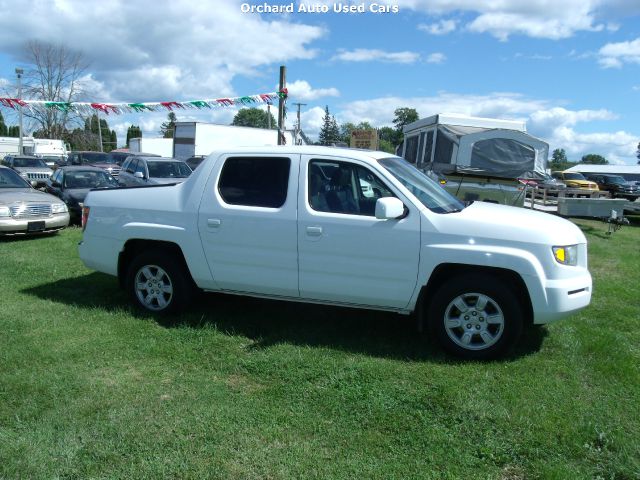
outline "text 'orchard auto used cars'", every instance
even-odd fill
[[[56,197],[35,189],[19,175],[14,171],[4,166],[0,166],[0,235],[34,234],[39,233],[54,232],[66,227],[70,221],[67,206]]]
[[[526,323],[541,324],[556,321],[590,304],[592,281],[587,266],[587,239],[575,224],[550,214],[483,202],[462,203],[406,161],[383,152],[307,146],[233,148],[213,152],[182,184],[107,191],[91,191],[85,200],[83,212],[84,235],[78,251],[86,266],[118,277],[134,302],[148,311],[163,314],[189,307],[194,289],[325,304],[383,310],[406,314],[416,312],[444,348],[464,358],[487,359],[504,354],[518,339]]]

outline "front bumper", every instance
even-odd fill
[[[60,230],[68,226],[70,218],[68,213],[61,213],[46,217],[34,217],[15,219],[11,217],[6,217],[0,218],[0,235],[20,235],[44,233]],[[29,231],[29,223],[44,221],[44,230],[32,232]]]
[[[533,324],[543,324],[555,321],[566,317],[588,306],[590,302],[592,293],[592,277],[586,269],[584,274],[567,279],[557,280],[547,280],[544,286],[544,299],[532,300],[534,313]]]

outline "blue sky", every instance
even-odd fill
[[[423,117],[442,112],[527,120],[528,131],[550,143],[551,148],[565,148],[570,159],[576,160],[586,153],[599,153],[614,163],[636,163],[635,151],[640,139],[640,0],[617,0],[410,0],[334,2],[364,8],[367,13],[333,14],[334,1],[310,2],[289,1],[245,2],[233,0],[193,1],[108,0],[95,5],[81,0],[44,0],[23,4],[0,0],[0,93],[15,95],[14,67],[25,65],[22,53],[26,40],[60,43],[82,52],[90,63],[84,81],[88,94],[85,100],[111,102],[190,100],[271,92],[276,89],[279,65],[286,65],[291,102],[303,102],[302,127],[312,137],[318,134],[325,104],[341,123],[367,121],[376,126],[391,125],[395,107],[413,107]],[[155,136],[167,113],[110,116],[107,120],[122,141],[128,124],[141,125],[145,136]],[[325,4],[330,13],[242,13],[252,6],[292,6],[295,11],[300,5]],[[178,119],[230,123],[235,109],[208,112],[178,112]],[[372,4],[388,5],[398,13],[368,13]],[[295,119],[291,108],[287,126]],[[11,111],[2,113],[11,121]]]

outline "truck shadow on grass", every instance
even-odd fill
[[[417,333],[415,317],[377,311],[263,299],[214,293],[199,294],[186,313],[173,316],[153,316],[134,307],[125,293],[118,286],[114,277],[95,272],[81,277],[59,280],[26,289],[22,292],[43,299],[89,309],[101,309],[107,312],[124,312],[133,318],[153,321],[166,328],[211,328],[226,335],[242,335],[252,340],[252,348],[258,350],[284,343],[302,346],[327,348],[384,358],[442,363],[461,362],[446,355],[424,334]],[[504,361],[515,360],[538,352],[547,333],[546,328],[527,328],[517,346]]]

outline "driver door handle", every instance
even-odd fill
[[[307,235],[312,236],[321,236],[322,234],[322,227],[318,226],[310,226],[306,228]]]

